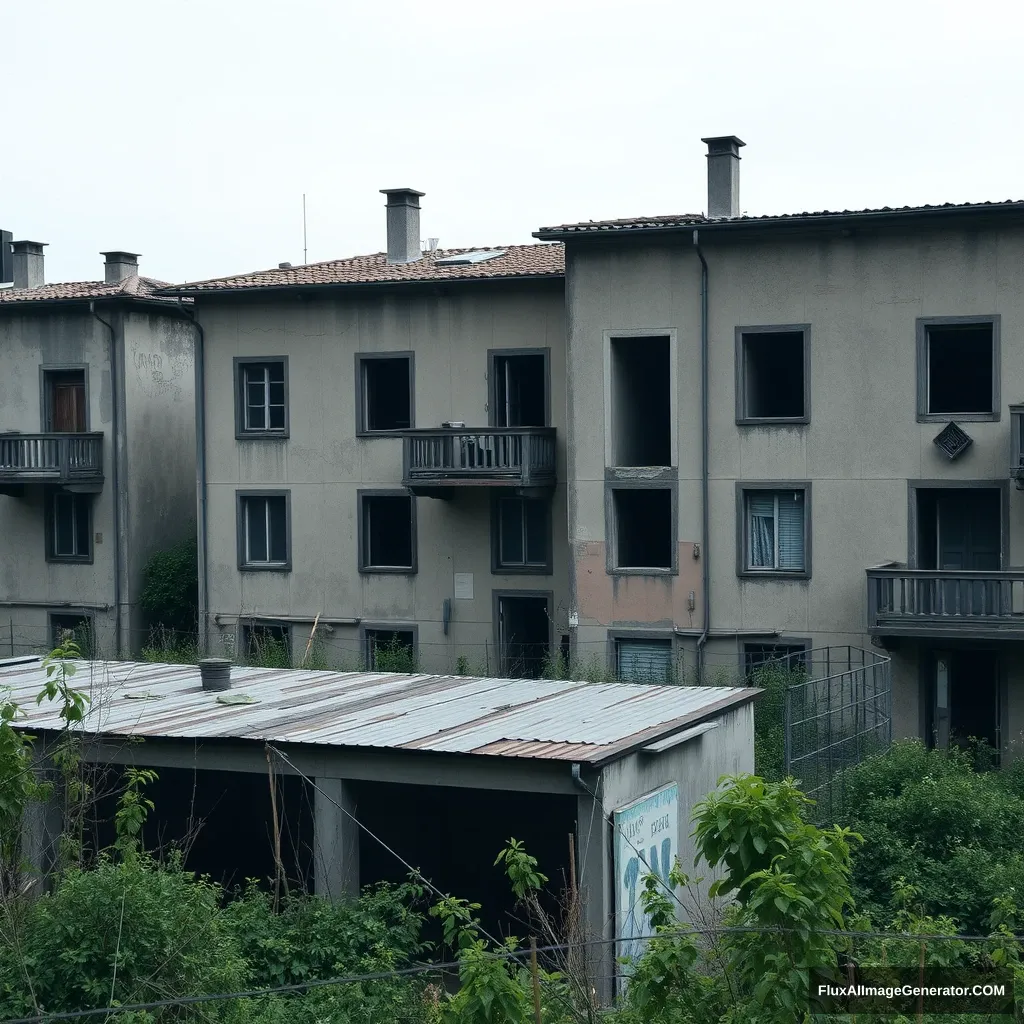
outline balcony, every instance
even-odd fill
[[[103,433],[44,433],[38,434],[6,433],[0,435],[0,493],[19,494],[25,484],[40,483],[57,485],[73,491],[98,492],[103,486]]]
[[[918,637],[941,639],[1024,639],[1024,570],[984,571],[916,570],[894,564],[867,569],[868,601],[868,633],[881,638]]]
[[[416,494],[435,497],[450,497],[453,487],[502,487],[515,489],[519,492],[541,491],[555,486],[556,476],[555,428],[509,427],[469,428],[461,426],[411,430],[403,433],[403,484]]]

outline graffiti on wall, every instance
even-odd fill
[[[192,370],[192,361],[186,353],[167,355],[161,352],[149,351],[142,348],[134,341],[131,345],[130,360],[135,370],[142,391],[152,396],[159,394],[169,394],[175,401],[182,397],[182,388],[178,381],[183,379]]]
[[[614,869],[616,881],[616,957],[636,960],[642,954],[646,936],[651,934],[652,926],[643,909],[641,898],[646,875],[653,872],[668,885],[671,867],[679,852],[679,786],[672,784],[614,811],[613,819],[615,828]],[[622,967],[622,975],[629,975],[628,963]]]

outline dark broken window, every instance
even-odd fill
[[[651,337],[620,337],[611,339],[611,386],[612,460],[614,466],[657,466],[666,467],[671,465],[671,372],[670,345],[668,336]]]
[[[361,431],[366,432],[382,432],[409,429],[412,423],[411,361],[407,356],[376,358],[363,357],[360,361],[360,387]]]
[[[672,493],[669,489],[621,488],[613,490],[616,567],[634,569],[671,569],[673,565],[673,547],[675,543],[672,510]]]
[[[547,425],[547,384],[546,361],[544,354],[495,355],[493,365],[493,411],[494,425],[500,427],[541,427]]]
[[[412,630],[377,628],[365,630],[365,653],[366,667],[368,671],[411,673],[415,671],[415,636]]]
[[[933,414],[989,414],[993,412],[994,380],[994,366],[993,323],[926,326],[928,403],[927,412]]]
[[[94,648],[92,634],[92,621],[88,616],[69,614],[51,614],[50,619],[51,635],[50,640],[52,648],[60,646],[69,639],[78,645],[82,658],[90,658]]]
[[[242,642],[245,659],[250,664],[256,664],[266,667],[291,667],[291,631],[289,626],[277,624],[255,623],[242,625]]]
[[[92,557],[91,534],[91,495],[57,491],[52,493],[48,513],[49,521],[47,553],[51,560],[72,561],[87,561]]]
[[[742,396],[741,419],[796,420],[806,417],[805,340],[804,331],[767,331],[763,332],[745,332],[742,336]]]
[[[362,495],[362,508],[361,569],[365,571],[411,571],[414,566],[414,538],[412,497],[402,494],[390,495]]]

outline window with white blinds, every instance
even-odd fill
[[[805,531],[805,492],[801,490],[747,492],[746,501],[746,524],[747,546],[746,569],[751,570],[802,572],[806,570]]]

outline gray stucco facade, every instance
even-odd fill
[[[99,295],[96,299],[32,298],[26,292],[0,303],[0,535],[4,552],[0,564],[0,649],[6,657],[51,648],[56,627],[87,618],[94,652],[109,656],[137,652],[146,640],[139,598],[143,567],[149,555],[194,533],[195,481],[193,326],[175,304]],[[64,389],[61,410],[53,410],[54,388]],[[68,286],[86,294],[89,286]],[[54,422],[69,415],[78,422]]]
[[[580,238],[556,228],[537,233],[567,244],[569,492],[570,593],[578,625],[573,640],[580,652],[630,633],[667,640],[689,672],[696,664],[698,639],[707,625],[706,673],[735,675],[747,644],[813,647],[883,644],[893,658],[893,736],[932,735],[948,709],[936,705],[950,680],[936,683],[937,664],[948,658],[995,658],[995,690],[980,726],[962,677],[959,700],[965,724],[1004,747],[1020,741],[1024,726],[1018,581],[1011,568],[1024,561],[1024,499],[1010,483],[1011,431],[1019,426],[1006,407],[1019,399],[1024,380],[1017,357],[1024,310],[1020,285],[1024,231],[1019,209],[998,213],[981,209],[958,218],[878,219],[869,224],[820,224],[692,223],[673,230],[591,233]],[[671,466],[641,468],[615,464],[612,342],[665,336],[671,349]],[[656,572],[608,573],[615,530],[608,493],[619,481],[638,479],[673,489],[672,562]],[[926,330],[978,329],[993,372],[982,384],[984,412],[927,412],[929,369]],[[784,415],[759,418],[744,411],[744,340],[746,334],[777,339],[802,337],[803,351],[789,372],[806,376]],[[749,570],[749,494],[791,494],[805,514],[799,571]],[[936,503],[981,493],[996,519],[980,543],[981,519],[975,519],[974,563],[935,536]],[[707,260],[709,536],[702,550],[701,271],[695,240]],[[881,625],[866,599],[869,568],[891,561],[921,575],[894,583],[903,621]],[[951,459],[934,440],[954,420],[974,443]],[[703,573],[710,572],[710,622],[702,621]],[[972,373],[968,352],[959,373],[964,380]],[[970,570],[995,572],[982,583]],[[965,605],[972,586],[977,607]]]
[[[546,648],[552,652],[568,629],[566,578],[564,310],[561,280],[516,282],[447,282],[431,287],[385,286],[229,296],[196,294],[196,315],[204,334],[208,643],[213,654],[244,644],[244,629],[267,625],[288,631],[293,663],[302,663],[315,619],[319,654],[331,666],[355,668],[365,659],[367,633],[412,635],[416,664],[424,670],[497,672],[500,659],[494,616],[495,593],[542,595],[551,613]],[[367,499],[408,496],[403,483],[403,440],[398,431],[365,432],[360,375],[365,364],[407,361],[411,428],[434,428],[453,420],[475,428],[496,422],[488,406],[494,353],[532,353],[544,356],[548,426],[555,427],[557,484],[547,496],[549,523],[545,564],[507,573],[493,562],[493,501],[514,491],[492,486],[459,487],[446,497],[413,496],[412,561],[406,568],[369,565],[361,541]],[[245,567],[240,545],[244,499],[259,492],[287,498],[287,563],[260,568]],[[247,436],[237,428],[242,367],[268,363],[285,366],[286,426],[277,433]]]

